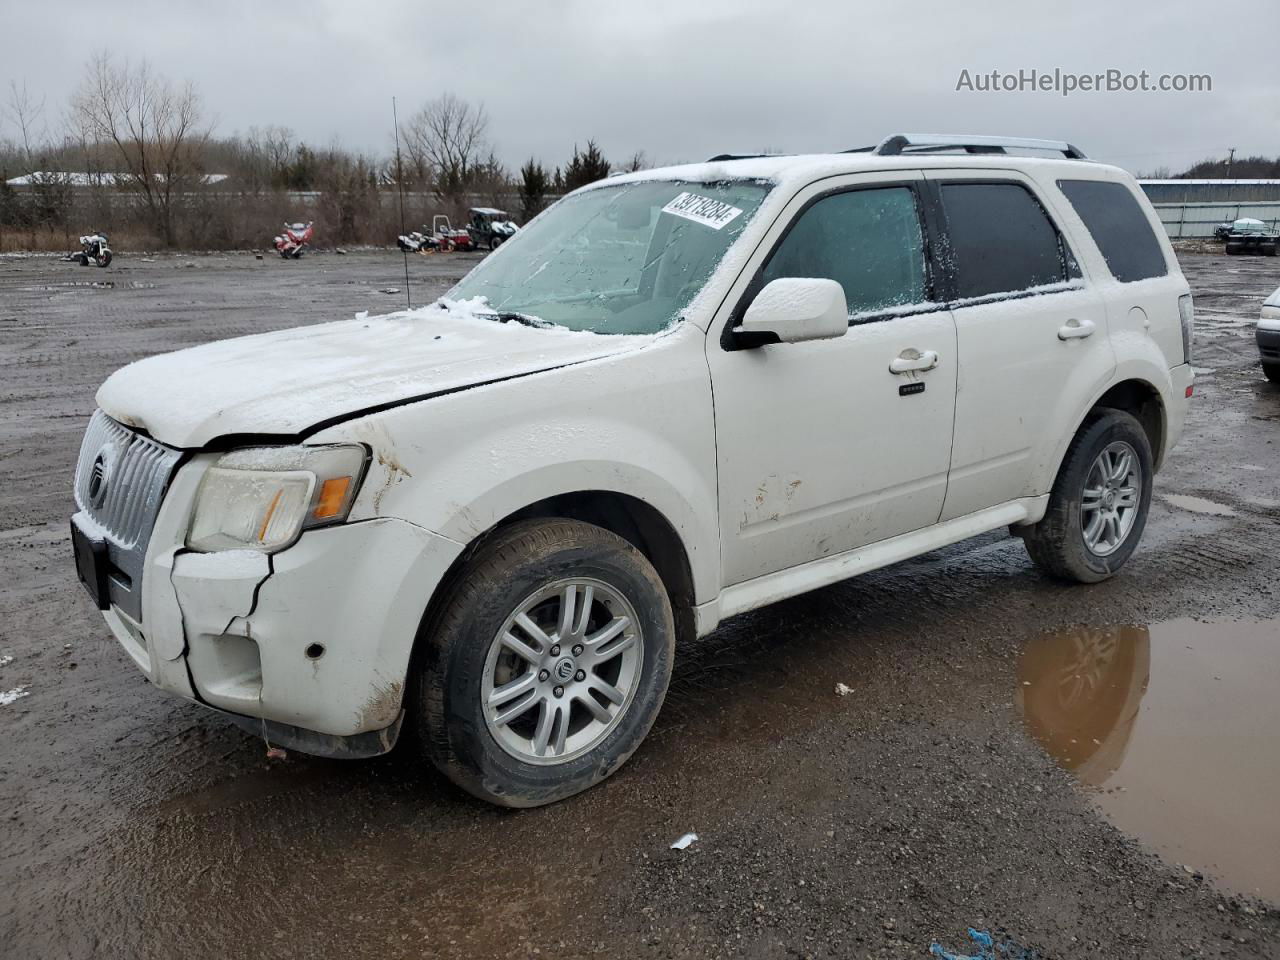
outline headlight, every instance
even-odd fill
[[[246,549],[272,553],[290,546],[304,529],[342,522],[350,510],[366,465],[367,453],[362,445],[269,447],[241,449],[224,455],[203,476],[186,545],[200,552]]]

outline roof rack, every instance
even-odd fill
[[[906,153],[939,152],[951,150],[961,150],[971,154],[1004,154],[1010,149],[1038,150],[1062,153],[1066,158],[1082,160],[1089,159],[1083,152],[1066,141],[1005,137],[962,135],[898,134],[884,138],[875,148],[857,148],[848,152],[871,152],[880,156],[899,155]]]
[[[706,162],[719,162],[735,160],[765,158],[779,155],[776,154],[765,154],[761,153],[747,154],[736,154],[722,153],[709,158]]]

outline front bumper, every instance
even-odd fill
[[[1268,365],[1280,365],[1280,321],[1271,320],[1271,325],[1265,326],[1261,322],[1256,331],[1256,340],[1258,345],[1261,361]]]
[[[424,610],[438,584],[462,548],[454,542],[402,520],[382,518],[308,531],[291,548],[271,556],[245,551],[203,554],[186,550],[182,543],[191,502],[206,464],[201,458],[179,470],[158,518],[143,573],[143,620],[137,621],[115,605],[103,614],[124,649],[157,687],[234,716],[235,721],[275,742],[303,751],[338,756],[364,756],[389,750],[398,732],[410,656]]]

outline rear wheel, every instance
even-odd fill
[[[607,530],[577,521],[524,521],[494,533],[453,581],[442,608],[425,624],[412,682],[417,734],[435,764],[451,780],[475,796],[506,807],[531,807],[553,802],[586,789],[618,770],[647,734],[664,699],[673,660],[674,628],[669,600],[654,567],[632,545]]]
[[[1151,499],[1153,460],[1147,435],[1137,420],[1127,412],[1104,408],[1090,415],[1073,439],[1053,487],[1045,517],[1022,533],[1032,560],[1048,574],[1063,579],[1091,584],[1109,578],[1124,564],[1137,546],[1145,525]]]

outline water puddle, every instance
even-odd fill
[[[1280,817],[1276,816],[1280,784],[1280,749],[1275,745],[1280,716],[1280,621],[1207,623],[1176,621],[1152,625],[1077,629],[1040,636],[1026,645],[1018,665],[1019,702],[1028,730],[1056,761],[1092,789],[1097,804],[1120,829],[1145,841],[1168,860],[1207,873],[1236,891],[1280,902]]]
[[[1232,517],[1237,515],[1235,510],[1228,506],[1203,498],[1194,496],[1177,494],[1162,494],[1161,498],[1172,506],[1195,513],[1216,516]]]

